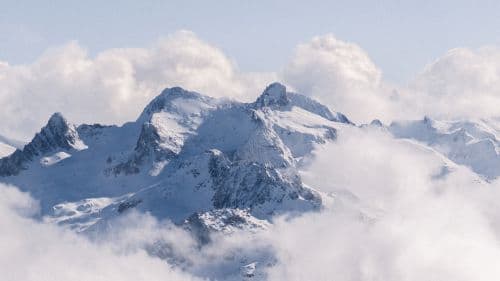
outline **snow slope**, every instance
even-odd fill
[[[395,137],[411,139],[418,141],[440,152],[456,163],[467,166],[477,173],[483,176],[488,180],[492,180],[500,176],[500,144],[499,140],[500,132],[498,128],[493,120],[459,121],[441,121],[435,120],[425,117],[423,120],[394,122],[387,128]]]
[[[353,126],[343,114],[332,112],[326,107],[307,97],[288,92],[282,84],[274,83],[267,87],[261,96],[253,103],[242,103],[211,98],[178,87],[166,89],[147,106],[137,120],[121,126],[87,125],[74,126],[58,113],[54,114],[45,126],[24,149],[0,160],[0,175],[3,181],[14,184],[31,193],[41,202],[42,213],[58,223],[66,223],[81,231],[104,219],[115,217],[131,209],[148,212],[159,218],[168,218],[180,224],[191,217],[216,210],[245,210],[257,220],[267,220],[279,213],[298,213],[322,208],[321,194],[303,184],[298,172],[302,158],[310,152],[315,145],[335,140],[338,128]]]

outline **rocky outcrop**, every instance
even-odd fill
[[[0,176],[10,176],[19,174],[22,170],[26,169],[28,164],[37,157],[59,150],[63,150],[67,151],[74,150],[81,150],[86,148],[86,146],[80,138],[75,126],[67,122],[67,120],[59,113],[54,113],[50,118],[46,126],[41,129],[30,142],[21,150],[16,150],[13,154],[6,158],[0,159]]]

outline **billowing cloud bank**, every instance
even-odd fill
[[[2,275],[2,280],[10,281],[47,280],[134,280],[175,280],[184,281],[197,279],[171,268],[165,261],[148,256],[144,250],[126,254],[124,246],[119,251],[107,244],[99,245],[92,243],[86,239],[56,226],[37,222],[28,218],[28,217],[37,213],[36,202],[26,194],[20,192],[14,187],[0,185],[0,247],[2,251],[0,255],[0,271]]]
[[[0,216],[1,242],[0,269],[5,280],[190,280],[205,277],[221,280],[241,280],[240,267],[254,261],[268,280],[344,280],[348,281],[389,280],[496,280],[500,273],[497,262],[500,258],[500,211],[497,201],[500,186],[498,182],[488,183],[482,181],[468,169],[453,164],[430,150],[406,141],[394,139],[377,129],[353,129],[344,130],[337,141],[317,149],[302,175],[306,183],[331,196],[325,210],[292,219],[277,219],[271,229],[256,234],[238,233],[228,236],[214,237],[212,243],[200,248],[186,232],[166,222],[159,222],[148,216],[133,213],[116,221],[110,231],[99,236],[93,242],[55,226],[42,223],[26,218],[36,213],[36,205],[27,194],[21,193],[12,187],[0,187]],[[167,260],[148,256],[144,250],[156,240],[169,246],[167,252],[158,253]]]
[[[335,109],[343,112],[357,122],[368,122],[372,119],[378,118],[388,122],[398,119],[407,119],[420,118],[425,115],[445,119],[468,118],[487,118],[500,116],[497,105],[500,104],[500,49],[492,47],[487,47],[476,50],[461,48],[451,50],[428,65],[406,85],[395,85],[384,80],[381,70],[373,63],[367,53],[355,44],[342,41],[330,35],[313,38],[309,43],[299,45],[290,63],[284,70],[282,76],[285,81],[302,93],[313,96]]]
[[[416,92],[418,99],[424,104],[426,111],[431,114],[435,112],[445,117],[470,117],[479,118],[491,116],[499,117],[500,113],[498,107],[500,103],[500,49],[493,47],[486,47],[476,50],[472,50],[464,48],[458,48],[449,51],[443,56],[427,66],[416,78],[411,84],[410,89]]]
[[[495,203],[500,185],[496,183],[479,183],[473,173],[464,168],[447,163],[433,152],[410,143],[393,139],[382,133],[366,131],[341,136],[337,143],[318,150],[316,158],[307,172],[303,175],[307,183],[324,191],[336,194],[332,209],[279,224],[273,243],[278,250],[280,263],[270,271],[273,280],[494,280],[500,272],[495,262],[500,257],[498,207]],[[441,178],[443,162],[453,172]]]
[[[331,35],[318,36],[308,42],[298,45],[289,63],[271,73],[244,73],[218,48],[201,40],[193,32],[181,31],[160,40],[148,48],[108,49],[91,58],[77,42],[71,42],[63,46],[49,50],[32,63],[25,65],[12,65],[0,61],[0,121],[0,133],[14,138],[29,139],[54,111],[61,111],[74,123],[122,123],[136,118],[143,106],[165,87],[179,86],[217,97],[225,97],[245,101],[253,100],[270,81],[280,80],[301,93],[315,97],[336,110],[343,112],[356,122],[368,122],[375,117],[387,122],[397,119],[419,118],[426,115],[438,118],[482,118],[499,116],[496,105],[500,104],[500,50],[492,47],[473,50],[463,48],[451,50],[428,65],[406,85],[394,85],[384,80],[383,74],[361,47],[353,43],[343,41]]]
[[[0,62],[0,103],[2,107],[0,114],[0,133],[16,138],[28,139],[39,129],[53,112],[62,112],[71,120],[78,123],[121,123],[135,119],[145,105],[166,87],[179,86],[213,96],[235,98],[245,100],[259,92],[263,86],[275,79],[272,74],[262,73],[240,73],[233,62],[228,59],[219,49],[199,39],[192,32],[182,31],[160,40],[148,48],[111,49],[101,52],[95,57],[89,57],[86,50],[74,41],[63,46],[49,50],[30,65],[10,65],[5,62]]]
[[[338,111],[344,112],[356,120],[365,120],[372,117],[375,112],[382,114],[387,108],[385,97],[382,97],[381,84],[382,73],[360,47],[352,43],[344,42],[331,35],[313,38],[311,42],[299,45],[296,49],[291,61],[285,68],[283,72],[283,79],[300,93],[310,95]],[[363,108],[371,110],[362,111]]]

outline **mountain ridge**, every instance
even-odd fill
[[[323,210],[348,210],[358,218],[371,224],[383,215],[384,210],[358,195],[347,186],[335,182],[335,178],[325,186],[308,178],[307,172],[312,157],[321,152],[320,146],[336,142],[340,144],[350,137],[394,137],[412,152],[422,153],[437,161],[429,180],[441,181],[453,173],[471,168],[471,181],[482,184],[497,177],[498,141],[498,128],[485,123],[468,121],[439,121],[426,117],[422,120],[398,121],[385,125],[378,120],[359,126],[350,121],[344,114],[332,111],[326,106],[308,97],[288,91],[284,85],[273,83],[268,86],[254,102],[246,103],[212,98],[177,87],[165,89],[147,105],[137,119],[121,126],[93,124],[73,125],[59,113],[53,114],[45,125],[25,147],[0,160],[0,180],[27,191],[40,202],[42,220],[69,228],[92,239],[113,230],[120,218],[137,213],[149,215],[161,222],[167,221],[191,235],[198,250],[209,246],[223,235],[242,234],[258,235],[279,225],[275,222]],[[266,280],[266,269],[278,262],[274,253],[265,251],[255,256],[239,253],[224,258],[225,267],[235,274],[234,280]],[[144,248],[147,253],[177,265],[185,262],[182,257],[172,253],[170,242],[155,239],[145,242]],[[209,278],[225,278],[228,272],[210,273]],[[342,165],[346,156],[341,152],[335,163]],[[484,160],[491,169],[481,169]],[[362,151],[372,147],[356,147]]]
[[[422,120],[402,121],[392,122],[387,128],[394,137],[412,139],[420,142],[435,149],[457,164],[465,165],[488,180],[493,180],[500,175],[500,142],[498,138],[498,131],[493,127],[481,120],[475,122],[466,120],[444,121],[434,120],[426,116]]]
[[[165,89],[147,105],[137,119],[121,126],[87,125],[72,125],[59,113],[53,114],[46,124],[24,148],[0,160],[0,179],[32,193],[40,201],[43,215],[60,224],[66,224],[79,231],[91,231],[104,226],[108,220],[132,210],[149,213],[160,219],[169,219],[181,225],[191,218],[200,223],[217,214],[233,218],[239,216],[244,222],[271,221],[274,216],[282,214],[298,214],[321,209],[330,198],[303,183],[299,172],[303,158],[309,156],[316,146],[335,141],[344,129],[368,126],[385,130],[395,137],[417,141],[459,164],[469,166],[480,175],[492,179],[498,176],[496,168],[482,170],[472,162],[463,161],[453,149],[473,154],[477,146],[489,148],[480,150],[488,152],[478,155],[478,161],[498,158],[498,145],[494,129],[471,122],[453,123],[436,121],[427,117],[420,121],[394,122],[388,126],[375,119],[370,125],[357,126],[341,113],[333,112],[327,107],[308,97],[288,91],[284,85],[273,83],[268,86],[254,102],[246,103],[212,98],[177,87]],[[453,150],[444,149],[448,144]],[[216,229],[205,225],[205,229]]]
[[[312,99],[287,91],[285,86],[273,82],[254,103],[243,103],[212,98],[177,87],[166,89],[149,103],[137,119],[122,126],[82,125],[76,126],[70,123],[59,113],[54,114],[42,129],[24,149],[0,160],[0,175],[4,180],[32,193],[42,203],[42,214],[59,216],[59,222],[75,222],[82,231],[106,216],[113,217],[132,208],[180,223],[195,213],[199,214],[219,209],[243,209],[260,219],[266,219],[283,212],[301,212],[321,208],[321,195],[301,182],[297,169],[301,158],[310,152],[314,146],[336,139],[336,126],[353,126],[344,114],[334,112]],[[64,212],[71,206],[70,201],[97,204],[102,217],[95,219],[95,214],[76,216]],[[110,198],[103,201],[91,198]]]

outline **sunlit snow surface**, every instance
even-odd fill
[[[471,168],[472,170],[490,180],[497,178],[500,174],[500,143],[498,138],[499,134],[498,128],[493,120],[461,121],[440,121],[431,119],[427,117],[422,120],[398,122],[393,122],[388,128],[395,137],[413,139],[429,146],[442,153],[454,162]]]

